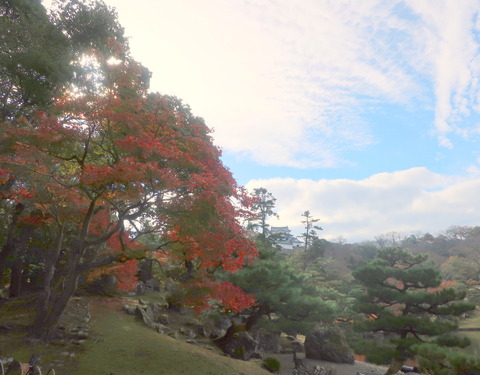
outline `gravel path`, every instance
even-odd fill
[[[388,367],[384,366],[379,366],[363,362],[357,361],[352,365],[348,364],[340,364],[329,362],[316,360],[306,359],[301,355],[298,355],[298,358],[302,358],[306,364],[310,367],[317,365],[325,367],[332,367],[336,369],[337,375],[355,375],[359,372],[365,375],[384,375]],[[277,358],[281,364],[279,375],[291,375],[294,368],[293,359],[292,354],[273,354],[270,356]]]

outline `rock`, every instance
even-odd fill
[[[135,315],[135,312],[136,308],[127,304],[124,304],[122,308],[127,314],[131,315]]]
[[[281,349],[280,340],[280,335],[263,329],[261,329],[255,332],[255,337],[257,344],[256,350],[259,350],[264,352],[273,353],[279,353]]]
[[[185,328],[186,327],[181,327],[179,330],[180,333],[192,339],[196,338],[196,336],[195,332],[191,329]]]
[[[226,339],[222,339],[216,342],[222,350],[231,357],[244,360],[249,360],[253,352],[255,351],[256,344],[255,340],[247,331],[233,333],[233,336]]]
[[[134,311],[134,315],[142,319],[147,326],[151,328],[156,329],[157,323],[164,324],[168,324],[168,315],[163,313],[162,308],[157,304],[151,303],[146,306],[144,305],[137,305]],[[124,305],[124,310],[131,311],[130,307],[125,307]]]
[[[320,366],[319,367],[318,365],[311,368],[309,368],[302,366],[293,370],[292,375],[335,375],[337,374],[336,370],[332,368],[328,368]]]
[[[160,291],[160,284],[159,280],[155,279],[150,279],[145,281],[145,288],[147,289],[151,289],[155,291]]]
[[[218,339],[225,336],[226,332],[226,330],[222,329],[216,329],[212,331],[209,336],[212,340]]]
[[[155,324],[154,326],[157,333],[162,334],[168,334],[169,332],[169,328],[161,324]]]
[[[415,366],[411,366],[403,365],[400,370],[403,373],[419,373],[419,369]],[[476,373],[478,373],[477,371]],[[469,373],[470,375],[470,372]]]
[[[141,298],[140,297],[138,301],[139,305],[147,305],[147,303]]]
[[[164,308],[165,307],[160,304],[156,303],[149,303],[146,308],[147,313],[153,321],[158,322],[163,324],[167,324],[169,323],[169,319],[168,315],[164,312]]]
[[[142,295],[144,294],[146,289],[145,284],[141,281],[137,284],[136,289],[136,295]]]
[[[227,317],[223,317],[216,320],[215,320],[214,324],[215,328],[222,330],[228,330],[232,324],[231,320]]]
[[[305,351],[304,345],[302,342],[297,339],[296,339],[292,341],[291,344],[294,351],[300,353],[304,353]]]
[[[192,328],[197,335],[197,336],[208,337],[209,335],[205,326],[201,325],[196,325],[192,327]]]
[[[250,357],[250,359],[263,359],[263,355],[261,353],[257,352],[253,352]]]
[[[279,341],[280,339],[280,347],[281,345],[280,352],[283,353],[289,353],[289,354],[294,352],[301,353],[305,353],[304,344],[294,336],[289,335],[285,336],[286,335],[281,335]]]
[[[158,306],[153,303],[149,303],[146,307],[145,312],[152,321],[156,322],[157,320],[157,315],[161,314],[160,313],[160,310]]]
[[[156,325],[152,319],[151,316],[148,315],[146,311],[146,308],[144,308],[139,305],[136,307],[135,314],[135,315],[143,320],[146,325],[150,328],[156,329]]]
[[[156,318],[157,321],[162,324],[169,324],[169,318],[167,314],[159,314]]]
[[[186,326],[190,327],[195,333],[197,336],[208,337],[209,335],[208,331],[204,324],[199,320],[198,319],[194,319],[186,323]]]
[[[353,353],[346,341],[345,334],[341,329],[334,327],[335,328],[321,329],[317,329],[306,336],[305,345],[305,352],[307,358],[322,360],[338,363],[344,363],[353,364],[354,360]]]
[[[77,339],[84,340],[88,338],[89,337],[88,333],[81,331],[79,331],[76,336]]]

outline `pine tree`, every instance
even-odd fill
[[[260,237],[262,241],[266,241],[270,233],[269,226],[266,221],[269,217],[273,216],[278,218],[278,214],[274,211],[276,199],[273,195],[269,192],[264,187],[254,189],[253,196],[253,202],[251,210],[253,212],[253,216],[248,221],[248,229],[258,229],[260,232]]]
[[[301,237],[304,238],[304,251],[306,252],[309,246],[315,243],[314,242],[319,240],[316,230],[323,230],[320,226],[314,224],[321,219],[316,219],[311,215],[310,211],[306,210],[301,216],[306,218],[300,222],[305,225],[305,232],[301,234]]]
[[[243,268],[234,273],[225,274],[226,279],[255,297],[257,304],[242,313],[248,315],[247,324],[248,329],[252,328],[261,321],[275,331],[290,331],[304,334],[313,328],[319,322],[332,322],[336,305],[334,301],[325,299],[320,295],[319,290],[310,280],[310,276],[294,269],[283,256],[279,255],[271,245],[258,242],[259,257],[255,259],[252,265]],[[276,319],[271,319],[273,315]]]
[[[356,306],[356,310],[367,315],[367,319],[358,323],[356,327],[359,331],[374,332],[381,332],[392,338],[383,344],[361,345],[366,350],[367,358],[374,361],[390,360],[390,367],[386,374],[395,374],[407,360],[415,356],[415,345],[427,342],[441,349],[448,342],[448,346],[462,346],[462,340],[455,340],[447,334],[458,327],[457,317],[466,312],[473,310],[476,306],[463,302],[466,293],[443,287],[439,270],[430,263],[426,254],[414,255],[398,247],[391,247],[379,250],[375,259],[371,262],[353,272],[354,277],[365,287],[365,294],[360,297]]]

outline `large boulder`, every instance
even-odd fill
[[[249,360],[255,351],[256,346],[256,342],[252,336],[248,332],[244,331],[245,332],[237,332],[232,335],[229,339],[222,343],[221,348],[225,353],[234,358],[245,360]]]
[[[234,358],[245,360],[249,360],[256,349],[257,343],[253,336],[248,332],[246,330],[245,324],[234,324],[229,327],[224,336],[213,340],[213,343],[219,347],[224,353]]]
[[[280,339],[280,347],[281,345],[280,352],[283,353],[290,353],[294,352],[299,353],[303,353],[305,352],[304,345],[301,341],[294,336],[281,334]]]
[[[338,327],[323,329],[320,328],[315,330],[306,336],[305,345],[305,354],[307,358],[315,359],[339,363],[343,363],[354,364],[354,359],[353,352],[347,343],[344,332]]]
[[[280,336],[278,333],[272,332],[263,329],[259,329],[255,334],[255,338],[257,342],[257,346],[256,350],[268,353],[279,353],[281,348],[280,341]]]

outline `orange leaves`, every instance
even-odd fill
[[[428,288],[427,291],[431,293],[434,293],[438,291],[442,290],[446,288],[450,288],[458,284],[458,282],[454,280],[445,280],[441,282],[441,283],[438,287],[434,288]]]

